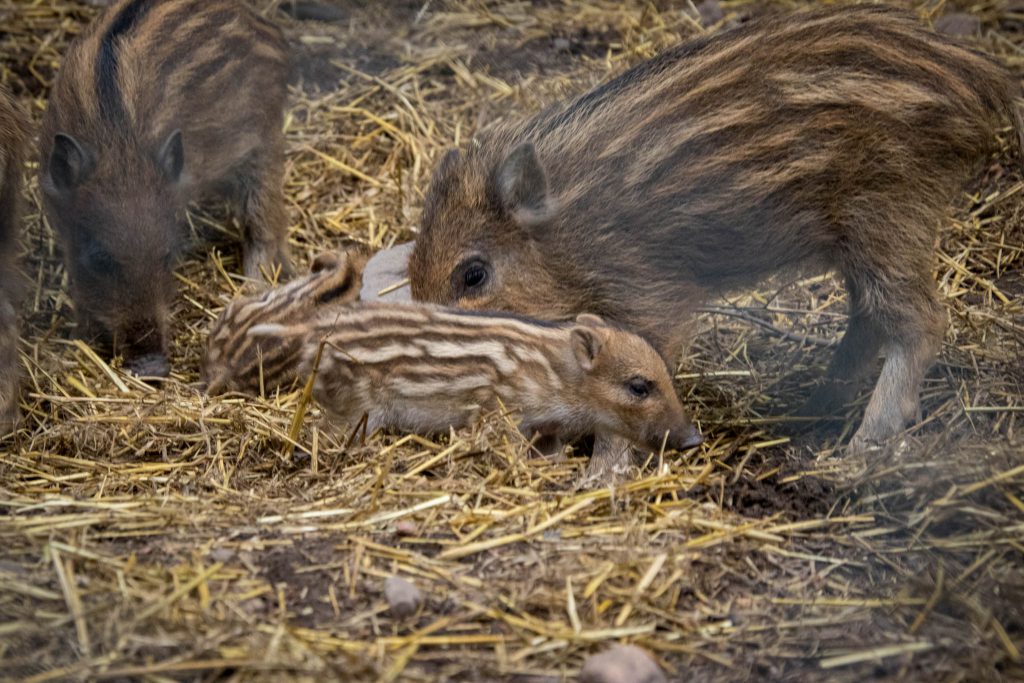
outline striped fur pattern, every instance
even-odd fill
[[[129,367],[166,375],[167,325],[176,288],[172,270],[189,237],[183,218],[188,203],[205,196],[220,196],[232,202],[245,231],[245,274],[254,278],[277,267],[289,268],[282,186],[284,143],[282,127],[289,68],[288,47],[280,31],[237,0],[120,0],[103,12],[69,47],[51,94],[40,138],[40,179],[46,213],[61,243],[82,337],[125,357]]]
[[[20,201],[22,178],[23,145],[26,138],[26,123],[23,113],[3,87],[0,87],[0,436],[6,434],[16,421],[18,400],[18,324],[17,309],[20,298],[22,276],[18,271],[16,261],[19,245],[20,222],[21,218]]]
[[[315,369],[314,396],[331,417],[342,424],[354,425],[366,414],[369,429],[385,428],[424,433],[443,432],[468,425],[481,413],[504,408],[514,411],[525,434],[563,441],[590,434],[612,434],[648,449],[660,449],[667,434],[669,448],[685,449],[700,442],[700,437],[683,410],[662,357],[646,342],[635,334],[609,326],[594,315],[581,315],[573,325],[549,324],[510,315],[476,313],[417,304],[376,302],[355,304],[328,311],[311,324],[290,327],[275,325],[252,327],[250,334],[275,337],[302,336],[305,346],[305,367]]]
[[[644,333],[672,358],[686,342],[692,311],[707,296],[754,285],[776,272],[836,270],[848,284],[851,322],[820,391],[808,404],[829,413],[849,401],[880,350],[888,357],[853,444],[857,448],[884,441],[918,416],[918,386],[940,347],[945,317],[931,275],[936,230],[953,198],[993,147],[1000,127],[1018,119],[1014,101],[1020,86],[992,59],[933,33],[901,11],[872,5],[809,12],[751,22],[731,31],[681,44],[569,103],[481,133],[467,152],[450,152],[438,166],[425,202],[422,233],[408,265],[414,299],[474,308],[505,309],[558,320],[589,310]]]
[[[287,325],[300,324],[356,300],[359,296],[366,256],[356,251],[339,253],[324,253],[315,258],[309,275],[257,294],[237,298],[229,303],[210,330],[203,366],[203,379],[210,395],[225,391],[237,391],[262,394],[273,389],[291,384],[296,378],[302,350],[301,338],[292,337],[268,340],[247,334],[253,326],[270,324]]]

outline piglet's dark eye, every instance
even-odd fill
[[[473,257],[461,262],[452,275],[452,286],[456,297],[476,293],[487,284],[491,276],[490,263],[479,257]]]
[[[479,265],[475,265],[466,270],[464,277],[464,283],[467,288],[475,288],[484,284],[487,279],[487,272],[485,268]]]
[[[626,385],[630,393],[635,397],[639,399],[644,399],[648,398],[651,392],[652,383],[647,379],[640,377],[634,377],[627,382]]]

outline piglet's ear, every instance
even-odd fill
[[[184,167],[185,153],[182,133],[179,129],[170,134],[162,146],[157,157],[157,164],[171,182],[176,183],[180,180]]]
[[[600,329],[582,325],[571,328],[570,335],[571,346],[575,357],[581,368],[588,372],[592,370],[604,344],[606,333]]]
[[[447,151],[435,169],[433,179],[436,181],[449,181],[451,178],[461,158],[461,154],[457,148],[452,148]]]
[[[62,193],[70,192],[79,186],[92,173],[95,164],[93,155],[88,151],[72,136],[62,133],[57,133],[54,138],[53,145],[48,164],[49,177],[53,188]]]
[[[581,313],[576,318],[576,324],[594,328],[607,327],[607,323],[599,316],[589,313]]]
[[[526,142],[514,148],[498,169],[495,178],[496,192],[502,207],[510,213],[519,224],[529,228],[536,227],[552,218],[554,213],[552,202],[548,192],[546,175],[532,143]]]
[[[428,200],[438,201],[450,193],[456,181],[457,171],[461,158],[461,153],[456,147],[448,150],[434,168],[428,190]]]

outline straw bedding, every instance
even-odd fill
[[[870,458],[844,458],[835,445],[850,434],[863,405],[823,435],[786,418],[821,372],[845,319],[843,292],[830,277],[782,283],[707,308],[694,349],[678,366],[679,387],[708,439],[693,457],[655,456],[615,489],[578,490],[586,458],[534,459],[508,419],[499,416],[446,438],[338,433],[323,423],[301,389],[259,398],[205,397],[196,383],[205,329],[242,284],[235,229],[217,205],[194,210],[195,254],[181,269],[170,382],[148,387],[74,340],[62,266],[30,182],[23,265],[30,281],[21,351],[26,373],[23,428],[0,445],[0,677],[33,680],[562,680],[578,673],[585,657],[619,641],[650,650],[673,680],[1006,680],[1023,677],[1024,617],[1024,305],[1021,159],[1009,149],[993,157],[942,229],[937,275],[951,321],[942,352],[923,389],[926,420],[894,452]],[[796,5],[726,2],[719,22],[713,9],[675,1],[502,2],[337,0],[335,24],[293,20],[264,0],[257,7],[282,23],[297,52],[288,128],[287,192],[294,250],[302,263],[321,250],[357,243],[374,250],[412,238],[431,165],[447,147],[497,117],[512,116],[588,86],[682,38],[766,11],[786,11]],[[0,76],[38,119],[63,48],[96,9],[69,0],[0,0]],[[952,29],[981,27],[974,42],[1024,72],[1024,14],[997,0],[914,6],[925,20],[968,11]],[[426,600],[415,615],[396,618],[388,611],[383,583],[396,574],[418,585]]]

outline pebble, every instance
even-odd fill
[[[934,23],[934,28],[936,32],[953,37],[967,37],[976,35],[980,33],[981,25],[980,20],[976,17],[970,14],[959,12],[955,12],[943,16],[937,19]]]
[[[631,645],[616,645],[605,651],[589,657],[584,664],[579,677],[579,683],[667,683],[667,679],[658,665],[646,651],[639,647]]]
[[[423,596],[421,592],[413,583],[399,576],[391,576],[385,582],[384,591],[391,613],[398,618],[404,618],[415,614],[423,602]]]
[[[418,532],[418,528],[415,522],[408,520],[401,520],[395,523],[394,528],[395,533],[400,536],[415,536]]]
[[[725,11],[717,0],[705,0],[696,6],[701,22],[704,27],[713,26],[725,18]]]

